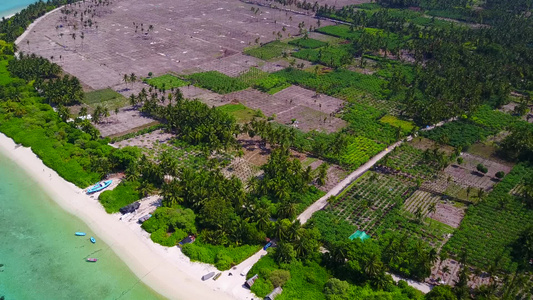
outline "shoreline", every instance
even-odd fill
[[[45,166],[43,162],[28,148],[16,144],[13,140],[0,132],[0,152],[7,158],[14,162],[46,192],[61,208],[80,219],[95,232],[98,237],[105,242],[139,279],[156,292],[169,299],[215,299],[219,300],[234,299],[223,291],[215,288],[215,282],[203,283],[200,278],[203,274],[216,270],[213,266],[199,263],[193,263],[176,247],[167,248],[154,243],[150,239],[140,226],[133,227],[120,220],[117,215],[108,215],[98,201],[85,194],[83,190],[64,180],[53,170]]]
[[[64,7],[62,6],[60,6],[48,12],[42,16],[34,20],[26,29],[23,34],[22,34],[15,40],[14,44],[18,46],[18,45],[22,39],[24,39],[27,35],[33,28],[36,25],[44,18],[50,14],[55,12]]]

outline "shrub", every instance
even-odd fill
[[[99,196],[99,201],[104,207],[107,213],[113,213],[118,212],[120,208],[132,203],[140,199],[141,199],[141,194],[137,190],[141,184],[137,181],[123,181],[115,189],[108,191],[102,192]]]
[[[505,176],[505,172],[503,171],[498,171],[495,175],[496,177],[501,179],[502,178]]]
[[[279,287],[284,285],[290,278],[290,272],[286,270],[278,269],[279,270],[272,271],[270,274],[269,279],[273,286],[275,287]]]
[[[457,163],[460,164],[464,163],[463,162],[463,158],[462,157],[458,157],[457,159]]]
[[[476,168],[477,170],[478,171],[484,174],[486,174],[488,172],[488,168],[484,166],[484,165],[480,163],[481,164],[478,164]]]
[[[228,270],[226,269],[232,268],[231,267],[233,263],[233,259],[228,255],[222,251],[218,253],[217,253],[216,257],[215,261],[216,260],[215,266],[220,270]]]

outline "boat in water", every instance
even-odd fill
[[[95,238],[93,237],[91,237],[90,240],[93,244],[96,242]]]
[[[84,236],[87,234],[84,232],[75,232],[75,235],[78,236]]]
[[[111,185],[112,181],[113,180],[108,180],[100,182],[93,186],[87,189],[87,193],[89,194],[93,193],[98,192],[106,188]]]
[[[97,262],[98,259],[94,258],[87,258],[86,261],[89,262]]]

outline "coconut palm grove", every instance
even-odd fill
[[[107,212],[142,229],[153,243],[176,248],[193,262],[211,264],[223,275],[216,275],[214,286],[236,281],[256,299],[328,299],[533,299],[533,9],[531,0],[395,0],[353,1],[245,0],[183,2],[164,1],[155,9],[150,0],[50,0],[36,3],[0,23],[0,132],[32,151],[64,179],[83,189],[112,178],[114,185],[93,195]],[[135,10],[149,12],[144,20]]]

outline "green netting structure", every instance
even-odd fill
[[[362,241],[366,241],[364,240],[371,238],[371,236],[367,234],[363,231],[359,231],[359,230],[357,231],[351,235],[349,237],[350,240],[354,240],[354,239],[358,238]]]

